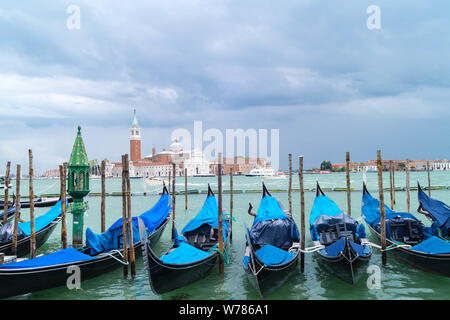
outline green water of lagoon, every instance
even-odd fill
[[[135,279],[123,279],[122,267],[96,278],[81,282],[81,290],[70,290],[65,286],[45,290],[12,298],[17,299],[116,299],[124,300],[161,299],[260,299],[259,295],[248,280],[243,268],[242,262],[245,244],[244,223],[250,227],[253,218],[246,213],[250,201],[257,210],[262,193],[245,193],[246,190],[261,190],[261,181],[265,182],[269,190],[288,190],[288,179],[262,179],[258,177],[243,177],[235,176],[233,184],[235,190],[243,190],[244,193],[234,194],[233,215],[236,219],[233,225],[233,241],[228,251],[230,259],[222,276],[216,267],[205,279],[163,295],[155,295],[151,290],[142,258],[138,259],[136,266],[137,274]],[[312,254],[306,255],[305,272],[293,274],[285,284],[266,298],[275,300],[322,299],[450,299],[450,279],[421,271],[402,262],[389,253],[387,266],[381,268],[381,289],[369,289],[367,283],[370,274],[363,275],[357,285],[350,285],[326,271]],[[142,179],[131,179],[132,194],[141,194],[147,190],[147,196],[138,195],[132,196],[132,214],[136,216],[152,207],[160,197],[155,193],[161,191],[161,187],[145,186]],[[197,214],[206,198],[206,194],[191,194],[188,198],[188,210],[185,210],[185,195],[176,195],[176,227],[180,231],[185,224]],[[313,190],[318,179],[323,189],[346,188],[345,172],[320,175],[305,175],[305,189]],[[85,215],[84,227],[90,227],[95,233],[100,233],[100,197],[91,196],[86,198],[89,203],[89,208]],[[432,196],[450,204],[450,172],[431,172],[432,186],[441,186],[449,189],[432,191]],[[352,216],[358,219],[361,215],[362,173],[351,173],[351,185],[355,191],[351,193]],[[117,196],[108,196],[106,200],[106,227],[110,225],[122,216],[122,198]],[[217,190],[217,177],[188,178],[188,190],[206,191],[208,182],[213,189]],[[59,180],[34,180],[35,194],[59,193]],[[46,254],[61,249],[59,224],[48,241],[38,250],[38,254]],[[154,249],[157,254],[163,254],[171,245],[171,221]],[[326,191],[327,195],[338,204],[342,210],[347,211],[347,199],[346,192]],[[367,173],[367,186],[373,196],[378,197],[378,180],[376,173]],[[299,225],[300,215],[300,192],[292,192],[293,215],[295,220]],[[419,179],[423,187],[428,185],[426,172],[411,172],[411,187],[415,187]],[[411,211],[427,225],[431,225],[428,220],[416,212],[418,205],[416,191],[411,191]],[[406,193],[399,190],[396,194],[396,211],[406,211]],[[106,186],[108,193],[121,192],[121,179],[107,179]],[[308,217],[316,194],[310,191],[305,193],[306,222],[309,226]],[[273,195],[288,208],[288,192],[274,192]],[[100,179],[91,179],[90,186],[92,194],[101,192]],[[395,176],[397,188],[405,187],[405,173],[397,172]],[[370,265],[381,266],[381,255],[379,250],[375,249]],[[184,191],[184,178],[176,178],[176,191]],[[69,213],[67,220],[69,243],[72,235],[72,217]],[[24,178],[21,185],[22,195],[28,195],[28,181]],[[293,174],[292,189],[299,189],[298,174]],[[225,208],[229,207],[230,195],[224,193],[223,202]],[[229,177],[223,177],[223,190],[229,190]],[[389,176],[384,173],[384,187],[389,189]],[[44,214],[49,208],[36,208],[36,215]],[[29,209],[23,209],[22,218],[29,219]],[[390,205],[390,193],[385,191],[385,201]],[[307,230],[307,246],[311,246],[310,236]],[[376,242],[376,239],[370,236],[371,241]]]

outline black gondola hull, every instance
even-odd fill
[[[347,257],[342,253],[337,256],[338,257],[331,258],[324,255],[317,251],[315,254],[319,260],[319,264],[325,269],[332,274],[344,281],[350,284],[356,284],[362,276],[364,274],[366,274],[366,269],[372,256],[363,257],[359,256],[355,258],[356,257]]]
[[[270,266],[271,267],[266,266],[258,259],[253,254],[253,259],[250,257],[249,266],[244,267],[249,280],[254,286],[262,298],[272,293],[285,284],[291,275],[297,271],[299,254],[297,253],[293,259],[287,263],[282,265]]]
[[[187,264],[164,264],[149,247],[146,251],[147,258],[146,261],[149,279],[150,284],[153,292],[160,295],[196,282],[207,276],[218,263],[219,253],[215,252],[210,256],[202,260]],[[230,234],[228,234],[227,239],[224,244],[224,248],[227,249],[229,242]]]
[[[434,255],[412,251],[408,249],[400,247],[390,251],[395,256],[401,260],[417,268],[430,273],[447,277],[450,277],[450,254],[444,254]],[[380,241],[382,236],[374,229],[369,225],[368,225],[372,235],[373,235]],[[394,243],[386,238],[387,246],[393,245]]]
[[[119,252],[115,251],[110,254],[94,260],[90,260],[38,268],[24,269],[0,269],[0,298],[5,298],[42,290],[66,285],[73,272],[69,267],[75,266],[79,268],[81,281],[87,280],[99,276],[115,269],[123,265],[120,261],[122,259],[123,249]],[[159,240],[166,226],[169,219],[167,218],[163,224],[148,237],[154,245]],[[142,256],[142,243],[138,241],[135,245],[135,253],[136,257]],[[85,251],[89,248],[84,248],[79,251]]]

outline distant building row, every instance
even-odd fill
[[[382,160],[382,165],[384,170],[388,170],[392,164],[395,171],[405,171],[408,164],[410,171],[427,171],[427,164],[429,164],[431,171],[450,171],[450,161],[445,159],[443,160],[410,160],[407,165],[407,160]],[[377,171],[377,160],[370,160],[366,163],[350,163],[350,170],[359,172],[364,171],[369,172],[373,172]],[[332,169],[337,171],[346,167],[346,164],[332,164]]]

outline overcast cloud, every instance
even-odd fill
[[[170,133],[177,128],[193,129],[193,120],[202,120],[204,128],[280,129],[281,168],[287,168],[287,154],[304,155],[306,167],[318,166],[322,160],[344,162],[346,151],[350,151],[353,160],[362,161],[375,158],[377,149],[382,148],[384,158],[449,158],[450,80],[450,35],[450,3],[446,1],[313,1],[209,0],[93,1],[82,0],[60,1],[2,1],[0,6],[0,173],[7,160],[27,164],[27,148],[33,148],[37,170],[44,171],[68,160],[78,124],[81,126],[89,158],[120,160],[120,155],[129,151],[128,139],[133,109],[137,110],[143,138],[143,154],[150,154],[153,145],[160,149],[170,145]],[[368,5],[378,5],[381,10],[381,30],[369,30],[366,26]],[[69,5],[79,6],[81,13],[81,29],[69,30],[66,25],[69,15],[66,11]]]

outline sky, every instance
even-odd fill
[[[60,1],[6,1],[0,3],[0,173],[8,160],[27,166],[29,148],[33,149],[35,171],[41,173],[68,161],[79,124],[89,159],[120,161],[121,154],[129,153],[129,130],[135,108],[141,129],[143,155],[151,154],[153,145],[159,150],[170,145],[172,132],[179,128],[193,130],[195,120],[203,121],[203,129],[279,129],[279,169],[287,169],[289,152],[293,154],[295,169],[297,156],[304,155],[305,168],[318,167],[323,159],[343,164],[347,150],[357,162],[376,158],[376,151],[381,148],[384,159],[449,159],[450,81],[450,5],[448,1],[314,0],[276,1],[254,0],[206,0],[92,1],[82,0]],[[367,28],[373,13],[366,10],[372,5],[379,7],[380,29]],[[71,5],[79,7],[79,20],[75,20]],[[70,27],[74,21],[79,21],[79,28]]]

